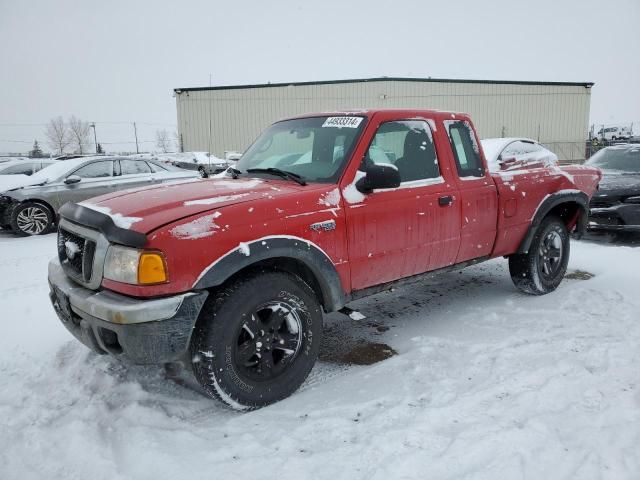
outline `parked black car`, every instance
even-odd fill
[[[604,175],[599,185],[599,189],[592,198],[590,206],[589,228],[593,230],[606,230],[636,232],[640,232],[640,144],[624,144],[605,148],[599,151],[585,163],[588,165],[598,167],[602,170]]]

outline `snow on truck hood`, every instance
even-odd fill
[[[93,198],[78,204],[109,215],[117,226],[134,230],[145,234],[163,225],[197,214],[239,203],[253,201],[266,197],[275,197],[299,191],[299,186],[288,182],[277,181],[277,188],[272,185],[276,183],[266,179],[247,178],[225,179],[192,180],[117,192]]]

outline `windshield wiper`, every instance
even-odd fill
[[[245,170],[249,173],[268,173],[292,180],[303,186],[307,184],[303,177],[295,173],[279,169],[279,168],[270,167],[268,168],[252,168]]]

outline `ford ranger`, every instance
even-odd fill
[[[507,257],[514,285],[527,294],[539,295],[555,291],[565,274],[569,257],[569,235],[585,229],[589,200],[602,176],[597,168],[542,165],[532,168],[490,174],[471,119],[464,114],[425,110],[367,110],[302,116],[279,121],[264,131],[236,164],[214,178],[116,192],[62,207],[58,230],[58,257],[49,264],[50,299],[61,321],[76,338],[97,353],[114,355],[138,364],[180,365],[189,371],[207,394],[237,409],[255,409],[289,396],[304,382],[318,356],[324,312],[344,310],[351,301],[433,273],[449,271],[497,257]]]

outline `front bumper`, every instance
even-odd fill
[[[97,353],[124,357],[134,364],[162,364],[182,359],[188,350],[192,332],[203,304],[208,295],[208,291],[199,291],[155,299],[137,299],[109,291],[95,291],[82,287],[70,279],[64,272],[58,260],[54,259],[49,264],[50,299],[54,309],[64,326],[82,343]]]
[[[640,205],[636,204],[617,204],[613,206],[602,208],[591,208],[589,216],[588,227],[591,230],[629,231],[630,232],[640,232]]]

